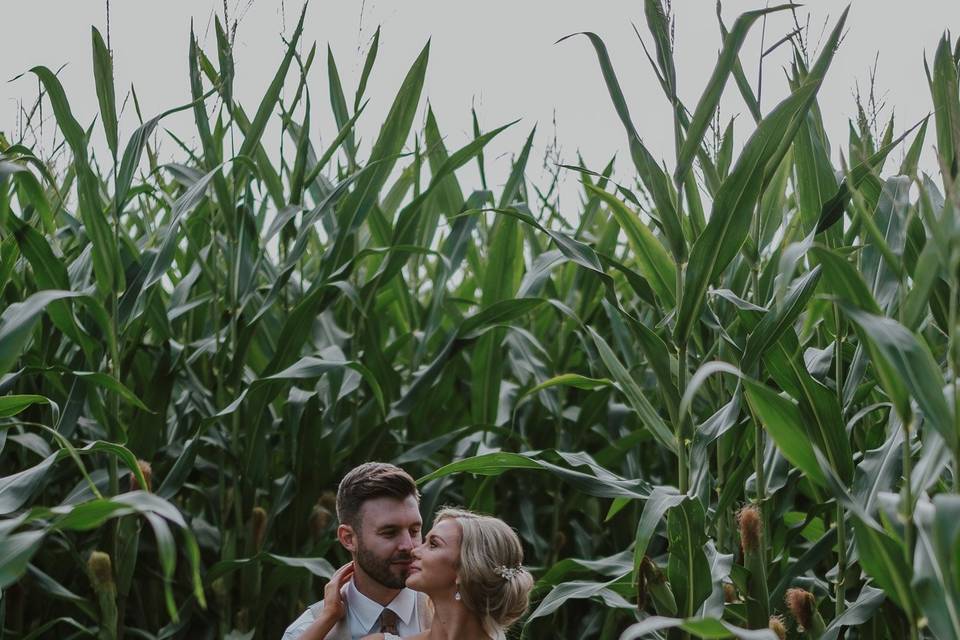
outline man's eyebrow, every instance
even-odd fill
[[[375,529],[379,531],[389,529],[398,529],[405,528],[409,527],[422,528],[422,523],[414,523],[406,525],[399,523],[386,523],[379,526]]]

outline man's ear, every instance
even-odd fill
[[[357,545],[357,535],[352,526],[345,524],[340,524],[337,529],[337,537],[341,545],[347,550],[352,553],[355,553]]]

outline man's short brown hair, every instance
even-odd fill
[[[412,495],[419,501],[420,497],[415,481],[406,471],[394,465],[387,463],[370,462],[359,465],[346,474],[339,484],[336,501],[337,516],[340,523],[349,525],[355,529],[359,529],[359,515],[363,503],[368,500],[383,497],[391,497],[400,500]]]

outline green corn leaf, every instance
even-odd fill
[[[850,197],[851,189],[857,188],[875,172],[883,163],[890,151],[906,138],[914,129],[926,123],[926,118],[895,139],[884,145],[874,153],[854,167],[849,173],[845,181],[840,184],[837,191],[828,201],[823,204],[816,230],[818,234],[825,231],[841,219],[846,205]]]
[[[728,622],[714,618],[706,618],[686,619],[657,616],[651,616],[641,622],[636,623],[628,627],[620,636],[620,640],[637,640],[648,637],[654,632],[672,629],[679,629],[697,638],[710,639],[736,638],[738,640],[776,640],[776,636],[773,632],[766,629],[762,630],[749,630],[738,627]]]
[[[87,382],[113,392],[134,406],[146,412],[153,413],[134,392],[110,375],[101,372],[79,371],[73,371],[72,374],[83,379]]]
[[[668,92],[668,98],[676,98],[676,73],[671,40],[671,28],[660,0],[645,0],[644,9],[647,24],[653,36],[657,55],[658,72]]]
[[[289,40],[287,50],[273,79],[262,99],[254,117],[244,134],[244,141],[236,155],[252,157],[254,151],[259,144],[269,119],[277,105],[287,72],[296,51],[297,44],[302,33],[307,4],[305,3],[294,31]],[[239,165],[235,165],[235,172],[239,170]]]
[[[563,37],[559,42],[576,35],[584,35],[589,38],[596,52],[603,76],[616,111],[627,132],[631,156],[642,181],[650,193],[656,206],[658,220],[668,241],[675,259],[678,263],[683,262],[687,254],[686,242],[676,210],[675,197],[667,175],[642,143],[631,118],[627,104],[604,43],[595,33],[584,32]]]
[[[744,380],[746,396],[751,407],[784,456],[812,481],[821,486],[826,486],[826,479],[819,465],[805,428],[799,409],[790,401],[781,397],[765,386],[750,380]]]
[[[847,304],[841,304],[844,313],[860,330],[860,336],[869,346],[871,358],[878,369],[878,376],[885,389],[893,395],[902,419],[910,415],[909,405],[904,393],[908,392],[916,401],[924,414],[925,421],[941,435],[951,447],[957,446],[958,436],[950,411],[943,394],[944,380],[941,372],[929,350],[918,336],[893,319],[871,314]]]
[[[20,509],[34,494],[40,490],[47,481],[48,471],[59,457],[56,451],[37,464],[11,475],[0,478],[0,514],[10,514]]]
[[[651,432],[654,437],[667,449],[676,452],[677,442],[674,435],[657,412],[633,377],[620,361],[608,344],[601,336],[588,326],[588,331],[596,347],[601,360],[621,390],[626,396],[632,408],[638,415],[641,421]]]
[[[116,110],[116,102],[114,86],[112,53],[107,49],[100,33],[95,27],[91,27],[93,55],[93,65],[97,96],[100,109],[101,120],[110,150],[116,159],[118,151],[118,120]]]
[[[635,538],[634,555],[634,575],[636,576],[640,569],[640,565],[647,553],[649,544],[657,528],[668,511],[687,500],[688,496],[681,494],[671,487],[656,487],[644,504],[642,514],[638,522]]]
[[[33,329],[46,307],[55,301],[80,297],[84,294],[67,291],[49,290],[35,293],[23,302],[11,304],[0,315],[0,375],[7,373],[11,369],[29,340]]]
[[[710,594],[712,580],[703,547],[706,542],[706,533],[703,507],[698,499],[688,498],[669,511],[667,529],[670,556],[667,570],[667,574],[680,610],[688,617],[692,617],[703,601]]]
[[[37,404],[47,404],[51,401],[44,396],[33,394],[22,394],[18,395],[11,395],[0,397],[0,417],[10,417],[16,415],[28,407]]]
[[[356,112],[363,98],[368,80],[378,53],[380,33],[380,25],[376,30],[366,57],[356,93],[354,103],[354,111]]]
[[[35,67],[30,70],[37,76],[46,90],[64,138],[73,152],[75,169],[78,180],[77,188],[81,217],[93,244],[93,261],[97,287],[101,295],[123,290],[123,274],[118,251],[99,192],[98,182],[87,160],[87,136],[73,115],[62,86],[56,76],[47,67]]]
[[[918,607],[926,617],[933,632],[937,637],[960,637],[960,564],[956,557],[956,550],[960,542],[960,496],[941,494],[934,497],[932,502],[924,500],[918,503],[914,516],[917,523],[917,543],[914,556],[914,573],[911,585]]]
[[[215,16],[214,19],[218,58],[220,66],[219,73],[221,80],[220,92],[228,108],[232,108],[233,98],[233,85],[235,70],[232,47],[229,37],[220,21],[219,16]]]
[[[339,226],[341,230],[325,258],[325,273],[332,273],[341,266],[353,232],[361,224],[373,206],[393,167],[397,156],[402,150],[414,118],[422,89],[429,53],[429,42],[410,68],[393,103],[371,152],[367,167],[374,163],[374,169],[359,178],[354,189],[338,208]]]
[[[557,386],[562,386],[571,387],[584,390],[593,390],[613,386],[613,381],[605,378],[599,379],[591,378],[577,374],[569,373],[553,377],[537,385],[524,393],[523,397],[533,395],[543,390]]]
[[[350,118],[339,74],[333,54],[332,49],[328,46],[327,56],[328,60],[328,81],[331,106],[338,128],[343,128]],[[356,163],[356,151],[353,132],[349,131],[344,141],[344,149],[350,162]]]
[[[530,615],[528,619],[532,620],[552,614],[570,600],[581,599],[598,599],[608,609],[634,609],[633,605],[611,587],[622,580],[618,578],[609,581],[601,582],[583,581],[579,580],[566,582],[555,587],[550,592]]]
[[[607,205],[617,223],[623,231],[630,245],[639,271],[667,307],[675,306],[676,266],[664,247],[637,215],[616,197],[591,185],[587,185],[588,192],[598,197]]]
[[[954,178],[958,175],[958,164],[960,164],[960,91],[958,77],[958,66],[951,53],[949,37],[945,34],[940,40],[934,58],[933,72],[930,81],[935,116],[938,150],[944,166]],[[928,79],[930,74],[928,69]]]
[[[191,102],[165,111],[144,123],[136,129],[128,141],[124,151],[118,172],[115,195],[115,205],[118,211],[122,211],[133,181],[134,173],[139,165],[148,140],[161,120],[168,116],[181,111],[198,106],[207,97],[213,93],[213,88],[205,94],[197,97],[198,102]]]
[[[775,343],[788,328],[792,327],[800,313],[804,311],[819,282],[821,271],[819,265],[793,283],[787,293],[782,304],[768,312],[748,337],[740,367],[743,371],[750,371],[768,347]]]
[[[304,194],[308,150],[310,146],[309,138],[310,124],[310,97],[308,91],[306,99],[306,103],[303,122],[300,128],[300,135],[297,141],[297,147],[293,169],[290,181],[290,203],[297,204],[302,203]]]
[[[205,577],[208,584],[236,570],[252,564],[266,564],[281,567],[287,567],[306,570],[312,575],[320,578],[329,579],[336,570],[327,560],[320,558],[303,558],[283,556],[262,552],[253,557],[222,561],[218,562],[210,568]]]
[[[757,19],[767,14],[791,8],[793,5],[785,4],[745,13],[739,16],[724,39],[724,44],[707,85],[697,104],[678,155],[676,168],[674,172],[674,181],[678,184],[683,182],[702,143],[703,137],[712,119],[735,62],[739,59],[739,51],[750,29]]]
[[[782,102],[762,121],[746,144],[729,177],[723,182],[714,202],[712,214],[706,228],[693,247],[685,275],[683,291],[679,306],[675,335],[679,342],[685,342],[688,338],[710,285],[735,256],[746,238],[756,203],[761,194],[766,174],[766,167],[773,164],[774,156],[783,141],[783,131],[791,121],[806,110],[819,85],[811,84],[803,86]]]
[[[511,470],[538,470],[547,471],[590,495],[613,498],[620,497],[635,499],[646,499],[650,492],[650,487],[643,481],[629,480],[607,473],[600,477],[546,461],[533,454],[514,453],[499,451],[457,461],[446,465],[418,479],[416,484],[423,485],[432,480],[455,474],[466,473],[484,476],[499,476]]]
[[[900,607],[911,616],[914,609],[914,599],[909,582],[910,571],[905,562],[901,543],[885,532],[865,524],[857,518],[853,518],[853,528],[862,566],[864,570],[885,593]]]
[[[485,307],[480,311],[464,320],[458,331],[458,338],[463,339],[470,339],[478,337],[497,324],[506,324],[515,319],[522,317],[543,304],[545,300],[538,298],[512,298],[495,302]]]
[[[44,538],[44,531],[27,531],[0,537],[0,588],[5,588],[17,581],[26,571],[30,559],[37,553]]]

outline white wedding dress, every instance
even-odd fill
[[[384,633],[383,636],[383,640],[404,640],[399,636],[392,633]],[[507,640],[507,635],[503,631],[499,631],[496,636],[490,636],[490,640]]]
[[[384,633],[384,640],[403,640],[400,636],[390,633]],[[498,632],[495,636],[491,636],[491,640],[506,640],[506,635],[502,632]]]

